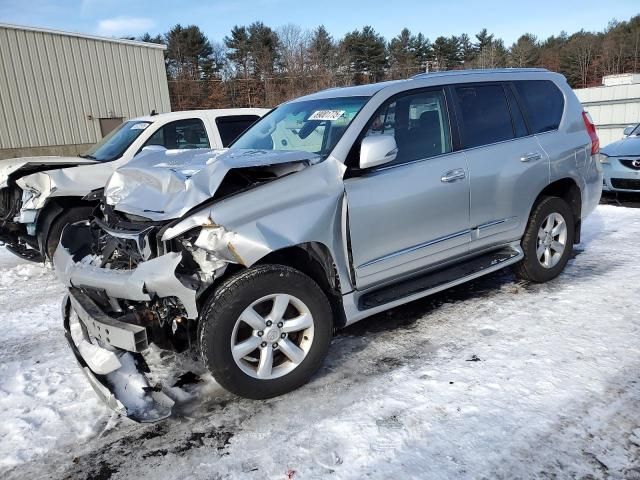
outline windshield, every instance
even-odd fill
[[[127,149],[150,124],[150,122],[136,121],[129,121],[122,124],[111,132],[100,141],[89,149],[82,157],[105,162],[114,160],[122,156]]]
[[[337,98],[293,102],[281,105],[260,120],[242,135],[230,148],[235,149],[259,149],[289,151],[303,151],[318,154],[322,156],[328,155],[337,143],[359,111],[370,97],[343,97]]]
[[[629,136],[633,136],[637,135],[640,136],[640,124],[638,124],[633,130],[630,134]]]

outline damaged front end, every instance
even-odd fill
[[[158,421],[170,414],[172,390],[160,381],[150,362],[146,362],[147,346],[181,353],[196,345],[200,309],[214,285],[226,275],[253,265],[272,252],[307,241],[330,245],[335,252],[339,241],[325,225],[336,225],[340,220],[339,208],[343,190],[340,182],[343,166],[334,160],[319,162],[313,155],[293,152],[278,156],[253,150],[220,154],[216,152],[167,154],[151,165],[134,161],[117,171],[105,188],[105,200],[91,221],[66,226],[54,256],[55,272],[70,291],[64,309],[65,326],[72,349],[97,392],[109,405],[125,415],[139,421]]]
[[[34,261],[40,261],[41,257],[38,250],[38,243],[34,232],[29,232],[27,225],[16,221],[17,217],[19,216],[22,204],[22,192],[15,184],[4,188],[0,189],[0,245],[4,245],[11,252],[27,260]]]
[[[160,349],[179,353],[187,350],[195,343],[198,297],[226,267],[226,262],[210,260],[187,240],[159,243],[156,238],[163,225],[152,222],[133,221],[112,210],[109,215],[99,215],[90,222],[70,225],[65,229],[54,257],[55,272],[70,290],[63,306],[64,325],[70,346],[96,392],[114,410],[137,421],[148,422],[160,420],[170,415],[173,405],[170,389],[163,385],[149,367],[144,355],[151,343]]]
[[[1,162],[0,169],[0,244],[12,253],[26,260],[40,262],[44,260],[42,239],[37,230],[39,221],[38,216],[50,195],[58,190],[51,179],[53,169],[60,175],[66,168],[94,162],[90,160],[72,157],[32,157],[20,159],[8,160]]]
[[[34,196],[33,192],[21,189],[14,181],[10,185],[0,189],[0,245],[4,245],[10,252],[26,260],[38,262],[43,260],[36,231],[36,211],[24,209],[25,199]]]

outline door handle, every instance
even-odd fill
[[[441,181],[445,183],[449,183],[466,178],[466,174],[464,170],[462,169],[455,169],[447,172],[442,175],[441,180]]]
[[[541,159],[542,155],[539,153],[526,153],[521,156],[520,161],[523,162],[535,161]]]

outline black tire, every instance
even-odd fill
[[[575,220],[573,212],[567,202],[558,197],[543,197],[534,207],[529,219],[522,241],[522,246],[524,253],[524,259],[513,267],[517,276],[523,279],[539,283],[546,282],[558,276],[564,269],[571,255],[575,237]],[[544,267],[539,260],[536,253],[538,246],[538,233],[547,217],[553,213],[560,214],[566,223],[567,233],[564,250],[557,264],[550,268]]]
[[[67,225],[89,219],[95,207],[91,206],[83,206],[79,207],[74,207],[66,210],[54,220],[48,232],[48,236],[46,242],[46,253],[49,260],[53,262],[53,256],[55,251],[58,246],[63,229]]]
[[[242,271],[232,276],[217,287],[202,309],[199,322],[198,333],[200,353],[205,364],[216,380],[222,387],[239,396],[252,399],[266,399],[287,393],[305,384],[320,367],[328,351],[332,336],[333,321],[331,308],[328,299],[321,289],[311,278],[299,271],[282,265],[260,265]],[[282,377],[267,380],[255,378],[247,374],[236,363],[231,352],[231,341],[235,324],[243,311],[254,302],[262,297],[282,293],[295,296],[307,306],[313,317],[314,330],[312,343],[306,356],[298,366]]]

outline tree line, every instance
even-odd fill
[[[414,33],[406,28],[389,41],[370,26],[365,26],[336,39],[322,25],[313,30],[306,30],[292,23],[275,29],[259,21],[245,26],[236,26],[220,41],[212,41],[195,25],[187,26],[177,25],[164,35],[152,36],[146,33],[137,40],[166,44],[165,61],[173,110],[243,106],[273,106],[292,98],[325,88],[411,77],[417,73],[458,69],[516,67],[542,67],[564,74],[572,87],[577,88],[599,85],[604,75],[640,71],[640,14],[626,21],[612,21],[600,32],[579,31],[570,35],[565,32],[541,40],[531,33],[525,33],[509,46],[500,38],[484,29],[474,35],[440,36],[431,41],[424,33]]]

